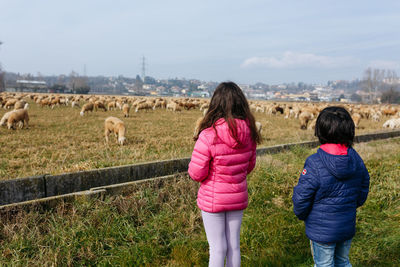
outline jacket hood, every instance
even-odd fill
[[[320,158],[324,165],[333,176],[340,180],[345,180],[351,178],[357,170],[357,164],[356,153],[353,148],[349,147],[347,155],[336,155],[330,154],[319,148],[317,152]]]
[[[240,143],[239,143],[232,137],[230,133],[228,123],[224,120],[226,119],[220,118],[215,124],[215,126],[217,133],[218,138],[222,140],[225,144],[232,148],[239,148],[245,146],[252,141],[251,136],[250,128],[247,121],[239,119],[235,119],[237,130],[237,136]]]

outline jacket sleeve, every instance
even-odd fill
[[[368,171],[364,165],[364,173],[362,182],[361,186],[361,190],[357,199],[357,207],[358,207],[362,206],[365,202],[367,198],[369,190],[370,178]]]
[[[313,165],[311,160],[307,159],[305,163],[303,171],[300,176],[298,184],[294,188],[292,200],[293,202],[293,207],[295,215],[301,220],[306,220],[313,206],[314,198],[316,192],[319,187],[319,182],[318,178],[317,169]]]
[[[251,172],[254,168],[256,164],[256,144],[254,143],[252,147],[252,155],[250,159],[249,165],[247,170],[247,174],[251,173]]]
[[[203,131],[199,136],[199,137],[195,144],[188,170],[190,177],[194,180],[199,182],[203,180],[208,176],[209,172],[209,165],[212,158],[211,156],[210,145],[208,141],[206,136]]]

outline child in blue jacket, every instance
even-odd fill
[[[356,209],[365,203],[369,190],[369,174],[360,156],[352,147],[355,131],[354,123],[349,113],[343,107],[326,107],[318,116],[315,128],[315,133],[321,144],[317,152],[306,159],[304,167],[298,183],[294,188],[293,197],[294,212],[299,219],[305,221],[306,234],[310,241],[315,266],[351,266],[349,259],[349,252],[352,238],[355,234],[356,216]]]

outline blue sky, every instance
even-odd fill
[[[158,78],[193,78],[209,81],[231,80],[241,83],[263,82],[272,84],[290,82],[324,83],[329,80],[361,78],[365,69],[370,66],[376,68],[393,69],[400,73],[400,1],[331,1],[325,0],[241,1],[209,0],[197,1],[183,0],[157,1],[153,0],[139,1],[34,1],[22,0],[10,1],[0,0],[0,41],[4,42],[0,47],[0,62],[5,70],[14,72],[51,75],[68,74],[73,70],[82,74],[86,63],[87,75],[122,76],[133,77],[141,73],[141,57],[146,56],[146,74]]]

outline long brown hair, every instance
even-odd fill
[[[247,100],[239,86],[233,82],[222,82],[217,87],[211,99],[209,108],[199,126],[199,130],[197,134],[194,138],[195,142],[197,140],[201,131],[212,126],[215,130],[215,124],[218,119],[224,118],[228,125],[230,134],[239,145],[241,143],[238,137],[235,119],[248,120],[251,133],[251,138],[257,143],[261,143],[261,137],[256,128],[255,119],[250,110]]]

